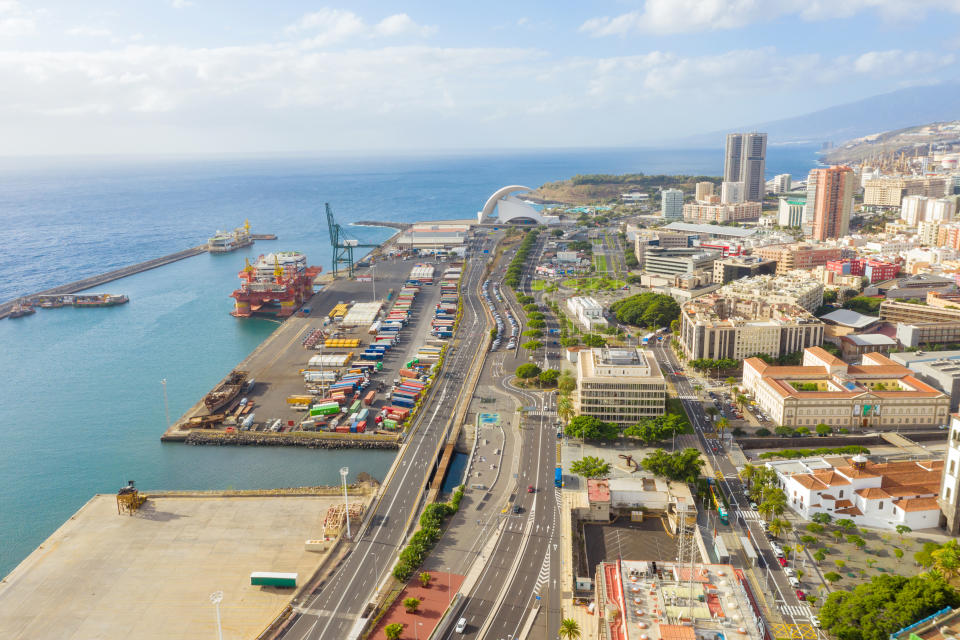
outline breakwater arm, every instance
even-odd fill
[[[353,222],[352,225],[357,226],[362,226],[383,227],[396,229],[400,231],[404,231],[410,228],[412,225],[407,223],[403,223],[384,221],[373,221],[363,220],[361,221]]]
[[[203,253],[207,251],[207,245],[201,245],[181,251],[83,279],[42,291],[22,296],[10,301],[0,304],[0,318],[6,317],[18,299],[32,297],[40,295],[59,295],[76,293],[83,290],[171,263]]]

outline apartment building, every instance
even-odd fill
[[[662,191],[662,214],[665,219],[672,220],[680,220],[683,216],[683,194],[682,190],[676,189],[666,189]]]
[[[721,204],[738,204],[745,201],[745,186],[743,182],[728,182],[724,181],[721,185],[721,191],[720,200]]]
[[[946,424],[950,406],[950,396],[920,380],[907,368],[878,353],[866,353],[860,365],[848,364],[819,347],[805,349],[802,366],[772,366],[757,358],[748,358],[744,363],[743,386],[748,389],[759,406],[777,424],[811,429],[821,422],[835,427],[891,430],[903,426],[932,426]]]
[[[696,183],[695,188],[695,200],[700,201],[705,201],[710,196],[714,195],[714,183],[706,181]]]
[[[791,190],[792,184],[791,174],[779,174],[772,180],[772,193],[779,195],[780,194],[789,192]]]
[[[806,200],[789,200],[785,198],[780,198],[777,219],[777,224],[781,227],[800,227],[803,222],[803,214],[806,203]]]
[[[854,259],[835,260],[829,261],[825,266],[826,270],[835,272],[840,275],[866,276],[870,283],[883,282],[895,278],[900,269],[900,264],[871,259],[853,258]]]
[[[824,284],[806,275],[792,274],[778,275],[757,275],[732,281],[720,289],[718,293],[744,300],[764,301],[770,304],[796,305],[811,312],[823,304]]]
[[[817,266],[825,265],[828,261],[840,259],[843,253],[841,247],[821,246],[795,243],[789,244],[771,245],[755,249],[754,254],[766,259],[777,261],[777,274],[783,274],[795,269],[811,269]]]
[[[574,397],[574,408],[577,415],[591,416],[624,427],[636,424],[639,420],[664,414],[666,405],[666,380],[651,352],[643,349],[609,348],[605,347],[579,351],[577,355],[577,388]]]
[[[715,261],[713,265],[713,282],[717,284],[724,284],[747,277],[776,273],[776,262],[772,260],[764,260],[758,257],[749,256],[734,256]]]
[[[901,177],[897,178],[883,178],[867,181],[863,184],[864,192],[864,206],[900,207],[904,196],[918,195],[935,198],[940,198],[947,195],[947,179],[943,177],[916,177],[906,178]]]
[[[933,198],[920,195],[910,195],[902,197],[900,219],[911,227],[915,227],[920,223],[925,221],[944,222],[949,222],[954,219],[956,212],[956,202],[954,198]]]
[[[743,202],[732,204],[709,204],[702,201],[683,205],[682,214],[684,221],[696,223],[720,223],[734,221],[748,221],[760,219],[762,207],[761,202]]]
[[[742,299],[717,292],[696,298],[682,306],[680,343],[687,359],[714,359],[729,358],[740,360],[755,354],[763,353],[776,357],[822,343],[825,326],[805,309],[796,305],[769,302],[759,299]]]
[[[849,233],[849,223],[852,210],[853,196],[856,180],[853,170],[849,167],[840,165],[824,169],[816,169],[810,172],[817,175],[813,217],[813,228],[812,237],[816,240],[821,241],[843,237]]]

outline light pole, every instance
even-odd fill
[[[223,640],[222,631],[220,611],[220,604],[223,598],[223,591],[218,590],[210,594],[209,599],[215,606],[216,610],[217,626],[218,636],[219,640]]]
[[[168,400],[167,391],[166,380],[164,377],[161,382],[163,388],[164,400],[165,412],[166,418],[167,428],[169,431],[170,425],[170,418]]]
[[[349,507],[347,491],[347,484],[346,480],[349,472],[349,467],[341,467],[339,471],[342,479],[345,505],[345,515],[347,534],[347,539],[351,538],[350,522],[349,513]]]
[[[448,606],[452,601],[452,597],[451,578],[450,569],[448,566],[446,569],[448,577]]]

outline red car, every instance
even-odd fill
[[[804,601],[806,600],[806,596],[804,591],[798,589],[796,592],[797,597],[800,601]]]
[[[527,489],[528,493],[533,493],[535,492],[535,488],[533,485],[529,485]]]
[[[786,567],[787,565],[787,561],[785,558],[781,557],[777,559],[781,567]]]

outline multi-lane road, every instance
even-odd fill
[[[685,374],[675,375],[682,370],[676,356],[664,342],[659,342],[652,350],[666,376],[674,385],[695,430],[696,441],[702,453],[709,461],[713,469],[723,476],[722,487],[731,507],[729,530],[752,540],[760,557],[758,579],[765,590],[761,601],[769,608],[776,608],[768,618],[772,620],[782,618],[789,624],[809,624],[811,613],[809,606],[800,600],[779,563],[761,525],[760,518],[756,511],[750,508],[744,487],[739,478],[737,470],[721,448],[719,453],[714,453],[705,436],[712,431],[711,422],[705,411],[692,382]]]
[[[393,564],[423,498],[423,487],[435,464],[439,447],[462,394],[468,374],[480,352],[486,328],[486,318],[478,293],[485,266],[485,260],[473,259],[467,261],[461,288],[465,309],[452,351],[447,356],[443,374],[439,376],[427,408],[416,421],[391,477],[387,478],[381,494],[374,504],[368,526],[357,538],[351,551],[334,575],[298,607],[295,619],[283,636],[294,640],[342,640],[350,637],[355,625]]]

